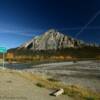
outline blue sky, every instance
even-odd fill
[[[0,46],[6,47],[8,48],[12,48],[16,47],[20,45],[26,41],[32,38],[33,36],[41,34],[51,28],[54,28],[64,33],[72,36],[75,37],[75,36],[89,21],[99,10],[100,12],[100,1],[98,0],[0,0]],[[100,43],[100,15],[98,15],[88,26],[88,27],[76,38],[81,39],[87,42],[93,42]]]

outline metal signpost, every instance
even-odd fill
[[[4,47],[0,47],[0,53],[4,54],[3,55],[3,68],[4,70],[5,62],[5,54],[7,51],[8,50]]]

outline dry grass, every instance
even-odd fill
[[[4,75],[2,74],[5,73],[10,73],[14,75],[14,74],[17,75],[18,75],[24,78],[25,79],[30,81],[34,83],[32,84],[34,84],[39,87],[43,88],[52,89],[54,90],[55,89],[63,88],[64,90],[64,95],[67,95],[72,97],[76,99],[74,100],[100,100],[100,93],[96,93],[92,91],[85,88],[80,87],[82,86],[74,85],[67,85],[63,84],[59,81],[51,81],[51,79],[49,80],[38,75],[26,72],[20,72],[22,71],[17,72],[19,71],[5,70],[0,70],[0,74],[1,73],[0,75]],[[9,80],[8,82],[10,82]]]
[[[63,88],[64,90],[64,96],[66,93],[66,95],[76,98],[78,100],[100,100],[100,93],[96,93],[92,91],[81,87],[82,86],[72,85],[67,85],[60,83],[62,82],[48,80],[48,79],[40,77],[40,76],[30,73],[24,72],[20,73],[16,73],[19,75],[31,81],[38,86],[43,87],[50,89],[54,89]]]

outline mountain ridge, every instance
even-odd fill
[[[35,50],[51,50],[56,49],[54,50],[65,48],[76,48],[81,47],[87,44],[84,44],[86,43],[81,40],[77,40],[72,37],[66,35],[54,29],[50,29],[41,35],[33,37],[31,40],[23,44],[19,47],[18,48],[18,49],[22,49],[22,48],[26,49]]]

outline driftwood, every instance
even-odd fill
[[[59,89],[50,94],[50,95],[54,96],[58,96],[64,93],[64,91],[61,87],[61,89]]]

